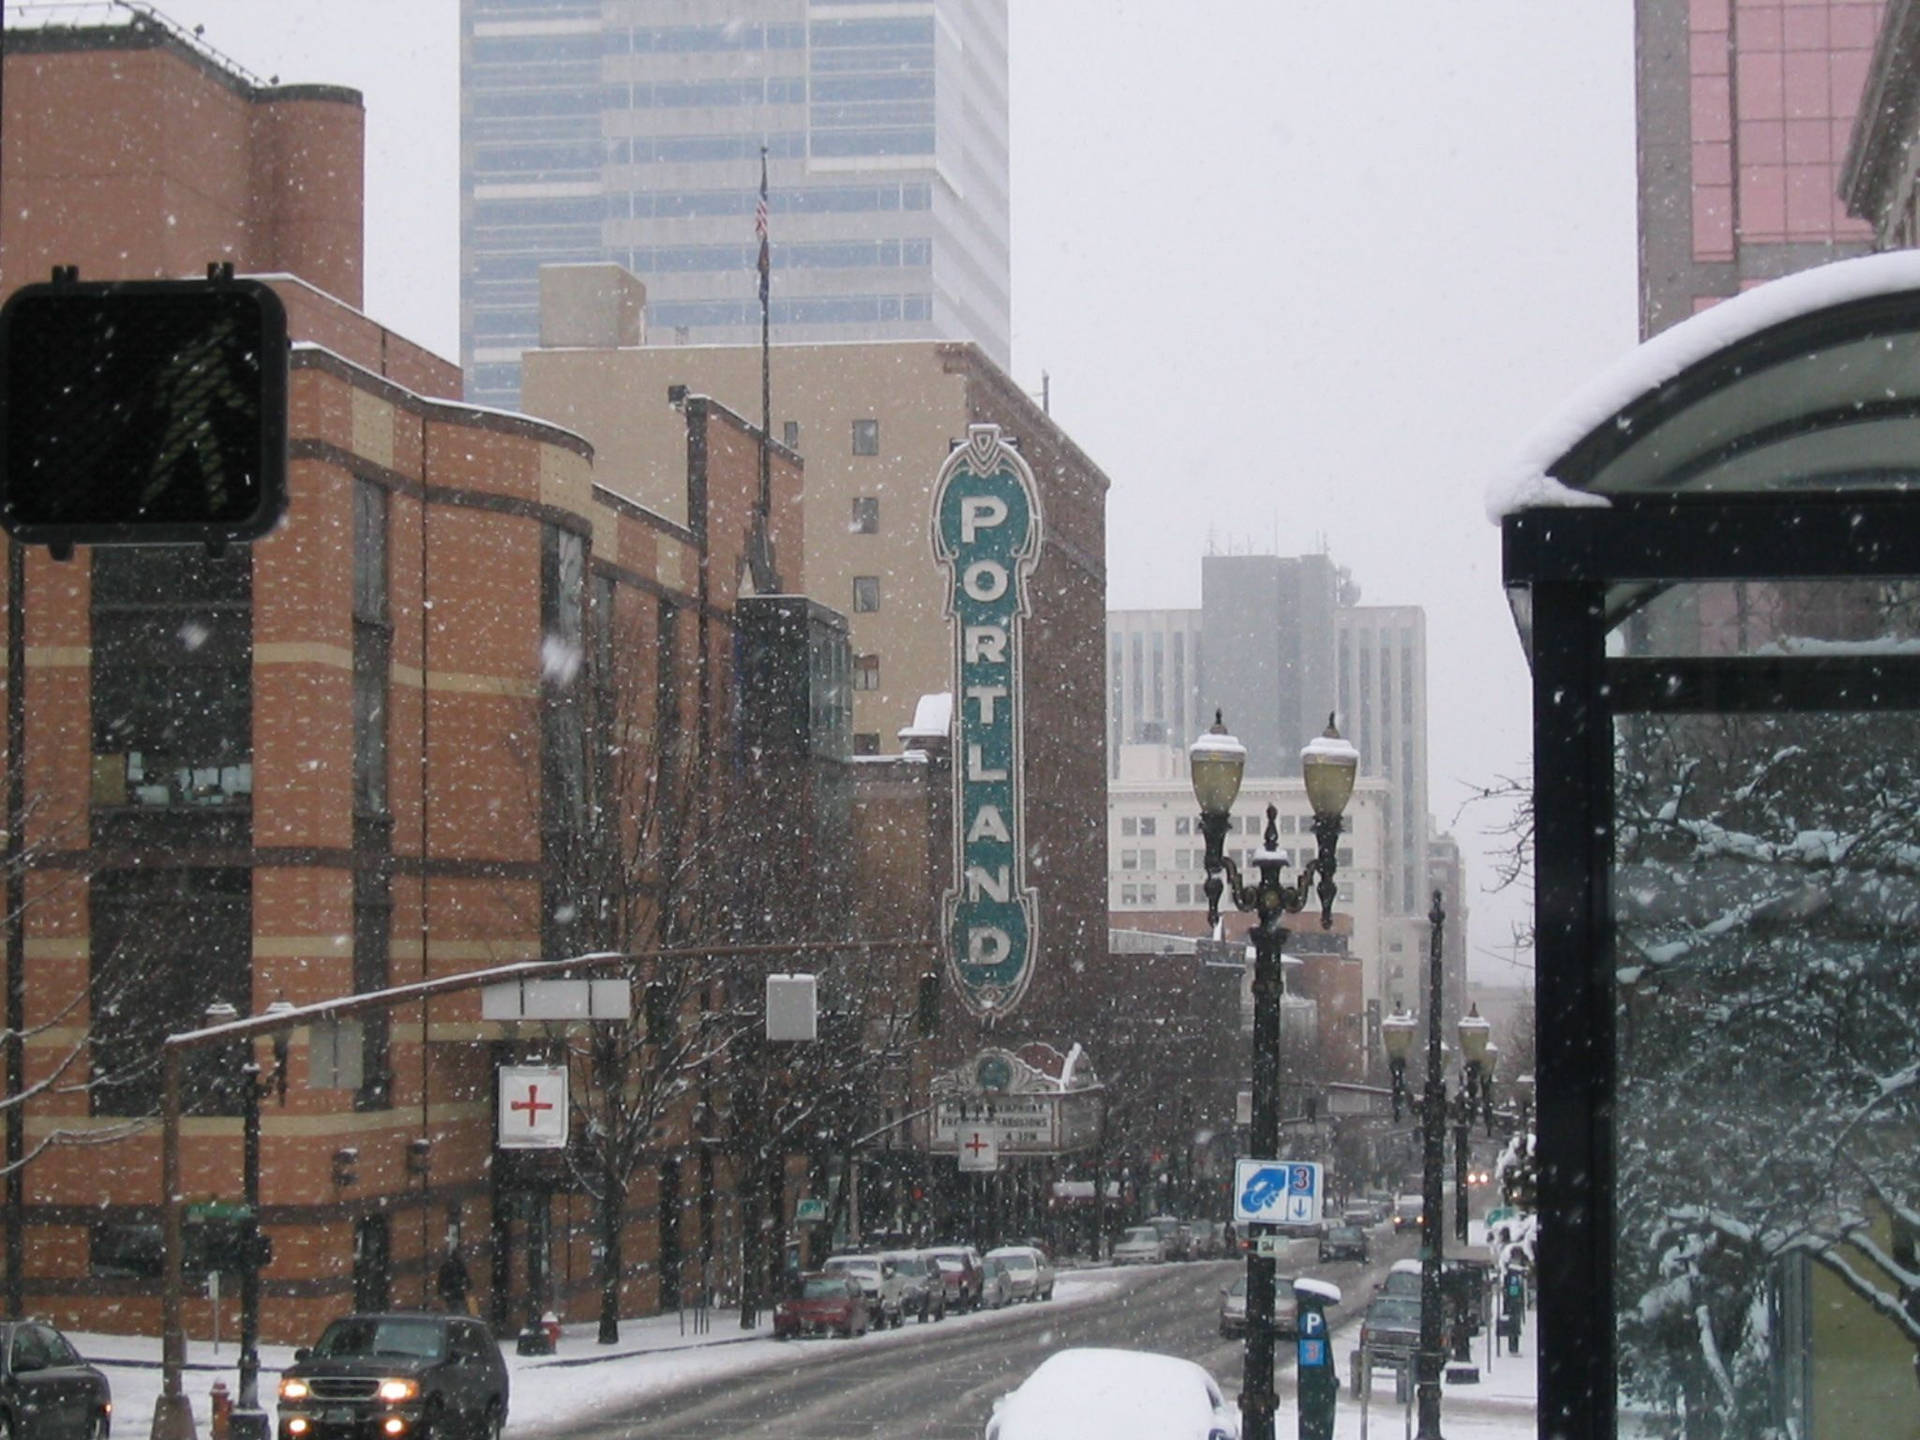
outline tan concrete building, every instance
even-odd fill
[[[929,505],[937,469],[970,423],[994,422],[1016,438],[1041,487],[1046,548],[1036,575],[1035,660],[1057,641],[1069,651],[1034,674],[1043,686],[1066,680],[1066,666],[1087,669],[1084,686],[1058,698],[1084,719],[1086,745],[1099,744],[1103,615],[1082,613],[1089,598],[1104,593],[1104,474],[1044,412],[974,345],[931,341],[776,345],[772,358],[772,435],[806,461],[806,550],[777,556],[783,588],[802,588],[850,617],[855,654],[855,752],[893,750],[896,730],[911,721],[918,696],[950,688],[952,660],[944,610],[946,581],[929,548]],[[672,477],[685,466],[672,428],[640,422],[668,404],[669,386],[686,386],[750,417],[760,412],[761,358],[758,347],[649,345],[638,303],[642,282],[614,265],[543,268],[542,350],[528,352],[523,373],[523,408],[594,440],[599,478],[673,518],[679,501]],[[1049,713],[1036,696],[1028,714],[1038,720]],[[1082,794],[1099,794],[1097,771]]]

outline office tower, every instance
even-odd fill
[[[1265,555],[1209,555],[1203,558],[1201,619],[1209,663],[1201,676],[1201,703],[1210,723],[1213,708],[1221,708],[1229,730],[1247,747],[1247,775],[1265,777],[1297,776],[1300,749],[1323,730],[1338,701],[1334,660],[1335,614],[1339,596],[1339,577],[1330,556],[1318,554],[1293,557]]]
[[[546,262],[616,261],[644,279],[651,344],[759,342],[756,220],[763,145],[767,153],[772,335],[776,343],[890,339],[972,340],[1003,370],[1010,362],[1006,5],[1003,0],[906,0],[881,7],[815,0],[462,0],[462,357],[471,401],[514,408],[519,404],[520,353],[540,343],[537,266]]]

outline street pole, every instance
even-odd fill
[[[261,1178],[261,1067],[251,1057],[241,1069],[243,1112],[243,1197],[247,1218],[243,1224],[247,1249],[241,1267],[240,1316],[240,1345],[237,1399],[229,1421],[229,1440],[266,1440],[268,1433],[267,1414],[261,1409],[258,1396],[260,1296],[260,1255],[258,1245]]]
[[[1440,1440],[1441,1377],[1443,1368],[1441,1267],[1443,1250],[1444,1206],[1443,1183],[1446,1096],[1442,1070],[1441,1035],[1443,966],[1442,938],[1445,915],[1439,891],[1435,890],[1429,918],[1431,926],[1426,1077],[1421,1102],[1423,1141],[1423,1209],[1421,1271],[1421,1325],[1416,1367],[1417,1440]]]
[[[1282,951],[1287,932],[1280,924],[1280,910],[1264,903],[1278,892],[1262,884],[1258,922],[1252,933],[1254,947],[1251,1157],[1263,1160],[1276,1159],[1279,1146],[1280,1009],[1282,988]],[[1247,1329],[1241,1401],[1244,1440],[1272,1440],[1277,1402],[1274,1380],[1276,1261],[1259,1253],[1257,1237],[1274,1233],[1274,1227],[1257,1223],[1248,1227],[1256,1242],[1248,1261]]]

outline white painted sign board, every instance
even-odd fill
[[[563,1067],[533,1066],[502,1066],[499,1071],[498,1124],[498,1147],[506,1149],[560,1149],[566,1146],[568,1131],[568,1103],[567,1070]]]
[[[998,1167],[998,1135],[996,1130],[984,1127],[969,1127],[960,1133],[958,1149],[958,1167],[960,1171],[995,1171]]]
[[[1237,1160],[1234,1187],[1234,1219],[1239,1222],[1291,1225],[1312,1224],[1321,1219],[1322,1166],[1316,1162]]]

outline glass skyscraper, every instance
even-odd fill
[[[1010,363],[1006,0],[462,0],[462,360],[471,402],[517,408],[521,352],[538,344],[538,268],[542,263],[615,260],[646,281],[649,343],[750,343],[759,340],[756,217],[762,145],[768,154],[774,340],[971,339],[1003,369]]]

